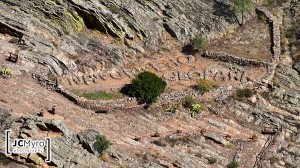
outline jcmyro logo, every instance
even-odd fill
[[[43,140],[39,140],[23,139],[13,139],[12,144],[11,143],[11,137],[10,139],[11,130],[6,130],[5,133],[5,154],[7,155],[25,153],[43,153],[45,152],[47,156],[45,160],[45,162],[51,162],[51,138],[47,137]]]

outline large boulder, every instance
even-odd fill
[[[72,137],[73,133],[64,123],[62,120],[53,120],[55,119],[48,121],[45,122],[45,126],[50,130],[53,132],[59,132],[64,133],[62,134],[66,137]]]
[[[99,132],[95,130],[89,129],[90,130],[85,130],[80,132],[77,136],[80,144],[81,144],[83,148],[96,155],[100,155],[100,153],[95,149],[94,144],[98,138],[96,137],[101,135],[100,132]]]

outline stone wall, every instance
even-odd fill
[[[202,54],[202,57],[219,60],[220,61],[232,63],[237,64],[243,66],[263,67],[267,67],[271,64],[270,63],[261,61],[259,61],[252,59],[243,58],[226,53],[222,52],[207,51],[206,50],[204,54]]]
[[[281,39],[280,30],[280,23],[278,19],[266,8],[264,7],[258,6],[257,5],[256,10],[263,13],[268,19],[270,23],[271,29],[272,40],[272,44],[273,60],[271,61],[278,63],[279,63],[279,57],[281,53],[281,47],[280,43]]]
[[[137,98],[132,98],[128,97],[120,99],[108,100],[89,100],[79,96],[67,90],[60,86],[56,88],[56,91],[60,93],[71,101],[80,106],[84,108],[96,111],[110,111],[116,108],[131,108],[136,107],[138,103],[136,99]]]
[[[272,63],[269,67],[268,65],[268,70],[267,74],[265,74],[262,80],[263,83],[269,83],[269,81],[271,81],[275,73],[277,64],[279,63],[279,59],[281,52],[281,43],[280,22],[267,8],[259,6],[256,6],[256,10],[263,13],[268,19],[268,20],[270,23],[271,28],[271,32],[272,46],[271,45],[273,55],[272,62]]]

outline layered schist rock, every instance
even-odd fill
[[[108,60],[117,65],[124,65],[125,57],[134,55],[135,51],[140,52],[144,52],[144,48],[161,44],[164,41],[170,36],[182,42],[187,42],[192,38],[200,34],[208,38],[213,38],[219,34],[225,32],[230,28],[238,26],[229,1],[196,1],[188,0],[169,1],[155,0],[151,1],[131,0],[121,1],[117,0],[107,1],[98,1],[90,0],[86,1],[76,0],[51,0],[47,1],[39,0],[26,1],[6,0],[0,1],[0,32],[8,34],[19,38],[19,42],[26,46],[11,52],[20,54],[20,59],[26,62],[32,62],[46,65],[52,73],[59,76],[78,68],[77,64],[83,65],[90,64],[86,67],[93,68],[103,65],[103,60]],[[90,33],[85,32],[86,29],[97,31],[112,36],[121,44],[125,43],[128,47],[121,46],[117,43],[111,44],[102,39],[97,39]],[[89,56],[89,61],[83,58],[86,54]],[[80,61],[74,62],[74,58],[79,58]]]

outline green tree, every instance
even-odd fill
[[[244,21],[244,14],[246,13],[250,13],[253,7],[253,4],[252,0],[234,0],[234,9],[237,13],[241,13],[242,14],[242,18],[241,25],[243,25]]]
[[[131,85],[129,88],[128,93],[131,96],[138,98],[141,101],[150,104],[156,101],[159,95],[164,92],[164,91],[166,87],[166,82],[164,80],[153,73],[149,72],[145,71],[147,72],[142,72],[138,74],[136,78],[132,80]]]

